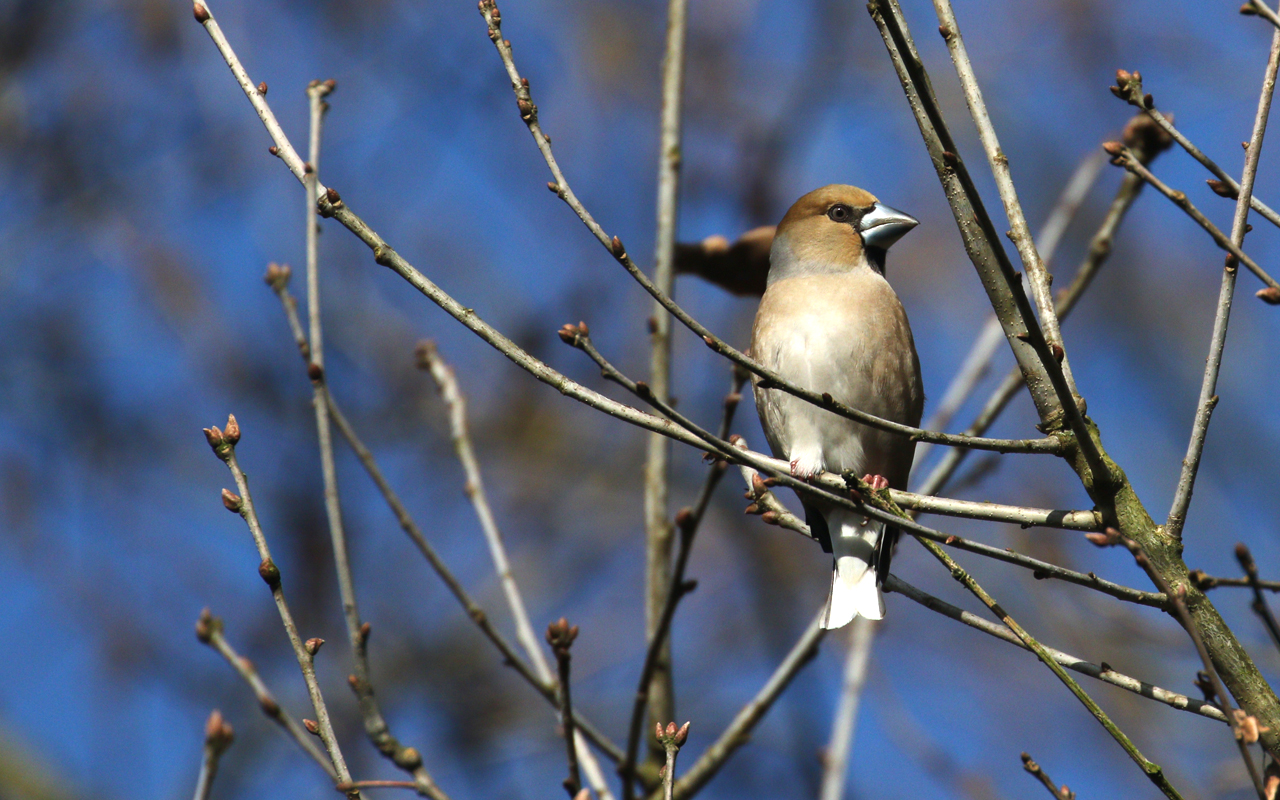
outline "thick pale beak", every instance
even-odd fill
[[[916,219],[905,213],[880,203],[876,203],[871,210],[862,217],[858,227],[866,246],[886,250],[908,232],[919,224]]]

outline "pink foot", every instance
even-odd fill
[[[880,475],[867,474],[863,477],[863,481],[868,484],[873,491],[880,491],[888,488],[889,484],[886,478]]]

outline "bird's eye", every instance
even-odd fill
[[[853,211],[848,205],[842,204],[835,204],[828,210],[827,215],[831,220],[840,223],[846,223],[852,220],[853,216]]]

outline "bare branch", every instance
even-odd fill
[[[340,782],[349,782],[351,777],[334,732],[327,708],[316,677],[314,665],[314,654],[307,650],[299,634],[282,589],[280,571],[272,559],[267,542],[256,513],[246,477],[236,458],[235,447],[242,433],[234,417],[230,415],[225,433],[216,427],[205,429],[206,437],[216,456],[226,464],[236,485],[238,494],[224,497],[224,504],[243,518],[251,534],[261,560],[259,574],[270,589],[283,625],[300,667],[316,716],[316,732],[323,744]],[[359,797],[358,790],[348,794],[353,799]]]
[[[1098,665],[1046,646],[1045,651],[1059,664],[1068,669],[1172,707],[1222,722],[1229,722],[1219,708],[1209,703],[1158,687],[1116,671],[1104,662]],[[1007,628],[961,609],[923,591],[891,574],[886,583],[887,589],[900,594],[931,610],[1028,651],[1031,650]]]
[[[1048,775],[1030,755],[1024,752],[1020,755],[1024,769],[1035,778],[1058,800],[1075,800],[1076,794],[1068,789],[1066,785],[1057,787]]]
[[[202,763],[194,795],[194,800],[208,800],[214,779],[216,775],[222,753],[230,746],[234,738],[232,726],[224,720],[220,712],[215,709],[211,713],[206,723]]]
[[[668,297],[673,297],[676,234],[681,161],[681,115],[686,26],[686,0],[668,0],[665,52],[662,64],[662,77],[654,271],[653,284]],[[670,488],[669,461],[671,442],[659,433],[649,434],[644,469],[644,526],[646,538],[645,611],[646,639],[652,644],[658,637],[658,628],[665,604],[671,592],[673,529],[668,513]],[[671,318],[656,300],[651,323],[650,389],[659,400],[670,399],[671,347]],[[651,671],[648,699],[650,720],[656,724],[674,717],[674,691],[671,670],[671,642],[664,638]],[[655,762],[666,755],[654,743],[649,758]]]
[[[225,639],[223,620],[215,618],[207,608],[202,611],[196,626],[197,638],[217,651],[251,688],[264,714],[279,725],[326,773],[335,782],[339,779],[331,762],[315,743],[315,737],[306,731],[288,712],[283,709],[265,684],[249,659],[240,656]]]
[[[673,800],[685,800],[695,794],[710,781],[733,753],[748,741],[750,733],[802,668],[817,654],[818,646],[826,632],[820,625],[825,610],[820,610],[762,688],[738,713],[713,744],[702,753],[691,768],[675,783],[672,796]]]
[[[1216,388],[1234,295],[1237,270],[1234,259],[1228,258],[1222,277],[1219,296],[1202,385],[1187,451],[1165,529],[1176,538],[1181,538],[1194,487],[1212,412],[1218,401]],[[1274,31],[1269,58],[1266,67],[1253,129],[1246,153],[1245,164],[1238,191],[1237,205],[1232,227],[1230,242],[1238,249],[1243,243],[1248,226],[1249,201],[1252,195],[1280,63],[1280,27]]]
[[[1187,198],[1185,193],[1171,188],[1160,180],[1136,159],[1128,148],[1117,142],[1111,142],[1103,146],[1112,157],[1112,163],[1123,167],[1130,172],[1140,177],[1173,202],[1206,231],[1218,246],[1225,250],[1241,262],[1270,288],[1280,292],[1280,285],[1236,244],[1206,218]],[[1261,299],[1273,305],[1280,302],[1280,297],[1271,300],[1269,295],[1260,295]]]
[[[1002,151],[973,70],[950,0],[933,0],[940,26],[939,30],[945,40],[981,143],[992,171],[1003,206],[1011,227],[1008,234],[1020,256],[1039,312],[1039,320],[1044,336],[1060,365],[1065,387],[1070,390],[1072,396],[1059,397],[1070,416],[1071,406],[1080,402],[1065,351],[1054,304],[1051,285],[1052,279],[1037,249],[1017,195],[1006,154]]]
[[[1218,183],[1208,182],[1215,193],[1238,200],[1240,192],[1240,184],[1189,140],[1185,135],[1174,126],[1171,120],[1154,107],[1154,98],[1149,94],[1144,94],[1141,73],[1118,71],[1118,76],[1123,76],[1112,89],[1112,93],[1140,109],[1188,153],[1211,172],[1217,179]],[[1250,207],[1273,224],[1280,226],[1280,214],[1251,194],[1249,200]]]
[[[819,791],[819,800],[842,800],[848,771],[849,757],[852,748],[860,698],[866,678],[867,668],[874,639],[875,627],[874,622],[860,616],[854,619],[850,626],[850,640],[846,656],[841,691],[833,721],[831,736],[823,756],[823,773]]]

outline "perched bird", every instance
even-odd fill
[[[847,185],[830,185],[801,197],[780,221],[772,246],[766,287],[753,326],[751,353],[760,364],[792,383],[882,418],[913,426],[920,423],[924,401],[917,355],[904,308],[884,276],[885,250],[919,223],[914,218],[880,203],[867,191]],[[757,377],[753,383],[756,406],[773,454],[789,461],[792,475],[806,480],[823,471],[861,475],[875,488],[905,488],[914,455],[914,442],[907,437],[858,424],[775,388],[767,388]],[[897,531],[858,512],[801,496],[810,528],[835,561],[824,627],[837,629],[859,615],[881,620],[885,610],[879,587],[887,572]]]

